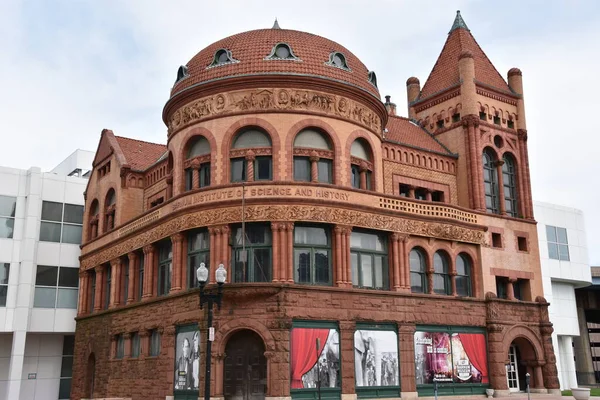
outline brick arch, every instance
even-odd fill
[[[505,332],[502,341],[502,353],[508,357],[508,354],[511,344],[516,341],[516,345],[518,346],[521,353],[521,358],[525,360],[542,361],[545,359],[543,347],[536,333],[530,328],[524,325],[515,325]]]
[[[293,143],[298,133],[307,128],[315,127],[323,131],[328,137],[333,146],[334,155],[333,176],[333,183],[339,185],[341,184],[338,171],[340,171],[341,165],[340,157],[342,153],[341,143],[333,127],[321,120],[316,118],[306,118],[294,124],[287,132],[285,144],[285,149],[289,150],[289,154],[287,166],[289,173],[289,179],[293,181]]]
[[[266,120],[254,117],[246,117],[238,120],[229,127],[225,133],[222,139],[220,152],[221,156],[221,164],[223,173],[221,185],[229,183],[229,163],[229,153],[234,136],[239,130],[245,127],[255,126],[264,130],[270,136],[272,147],[273,182],[280,180],[280,169],[277,167],[280,165],[281,151],[281,141],[278,132],[274,126]]]
[[[173,182],[176,182],[177,192],[174,194],[183,193],[185,186],[185,175],[183,172],[183,164],[185,160],[185,154],[192,138],[198,136],[205,137],[208,141],[210,146],[211,164],[210,168],[211,180],[211,186],[216,178],[217,158],[217,142],[215,137],[211,131],[203,127],[193,127],[185,132],[185,133],[181,138],[182,147],[174,151],[173,149],[169,149],[174,155],[173,178]]]
[[[251,330],[258,334],[264,342],[266,351],[275,351],[275,341],[270,331],[266,326],[254,319],[246,318],[241,318],[229,321],[222,325],[216,333],[216,337],[218,341],[217,347],[217,354],[224,354],[227,342],[232,335],[238,331],[243,330]]]
[[[345,153],[347,161],[345,167],[347,171],[347,175],[346,182],[339,182],[343,185],[345,183],[346,186],[351,186],[350,177],[349,170],[350,172],[351,154],[350,152],[352,144],[356,139],[361,138],[368,142],[371,151],[373,168],[372,179],[373,179],[372,186],[373,190],[380,191],[380,188],[378,187],[379,179],[378,180],[379,167],[381,160],[376,159],[376,155],[375,150],[377,148],[371,137],[371,135],[365,131],[360,129],[354,131],[348,136],[345,147]],[[378,146],[381,147],[381,144]]]

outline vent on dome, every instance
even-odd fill
[[[341,52],[337,52],[333,51],[335,52],[330,53],[329,60],[324,64],[331,66],[342,69],[347,71],[351,71],[347,64],[346,59],[346,58]]]
[[[176,82],[175,80],[175,84],[177,83],[183,79],[188,77],[189,76],[187,68],[188,67],[183,65],[178,68]]]
[[[293,52],[290,45],[286,43],[277,43],[272,49],[270,54],[264,60],[282,60],[303,61],[297,57]]]
[[[374,71],[369,71],[368,74],[368,80],[371,84],[377,88],[377,80],[376,75]]]
[[[231,51],[226,49],[220,49],[215,52],[215,55],[212,62],[207,68],[210,68],[222,65],[237,63],[240,61],[238,60],[233,58]]]

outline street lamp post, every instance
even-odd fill
[[[216,294],[212,293],[205,293],[204,288],[208,279],[209,272],[204,263],[201,263],[196,272],[197,278],[200,288],[200,309],[202,309],[204,304],[208,303],[208,319],[207,323],[208,327],[207,332],[206,359],[205,382],[205,387],[204,400],[210,400],[211,361],[211,356],[212,342],[214,339],[214,334],[212,325],[213,321],[213,303],[216,303],[219,311],[221,307],[222,291],[222,287],[226,280],[227,272],[223,264],[219,264],[218,268],[215,272],[216,281],[218,285],[218,289]]]

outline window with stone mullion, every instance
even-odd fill
[[[206,268],[210,269],[210,256],[209,252],[210,246],[208,229],[192,232],[188,235],[188,246],[187,269],[188,277],[187,284],[190,289],[198,286],[196,271],[200,264],[201,263],[205,263]]]
[[[331,250],[331,239],[330,230],[324,227],[304,226],[296,226],[294,229],[294,277],[296,283],[318,285],[332,285]]]
[[[351,269],[353,286],[364,288],[383,289],[389,289],[388,257],[387,254],[386,236],[372,233],[353,231],[351,237]]]
[[[235,228],[232,236],[232,253],[234,262],[232,278],[232,282],[269,282],[272,278],[272,242],[271,229],[268,225],[258,224],[245,224],[244,229],[240,226]]]
[[[504,162],[502,166],[503,184],[503,197],[505,205],[505,210],[507,214],[514,217],[518,217],[517,204],[516,175],[515,166],[512,158],[506,156],[503,158]]]
[[[497,214],[499,213],[498,182],[495,158],[488,150],[483,153],[483,174],[484,182],[485,204],[488,212]]]

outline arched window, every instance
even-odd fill
[[[486,208],[489,213],[499,213],[498,184],[496,165],[497,160],[494,152],[490,149],[486,149],[483,153],[483,159],[482,157],[485,198]]]
[[[107,194],[105,201],[105,205],[104,210],[105,218],[104,231],[106,232],[113,229],[115,227],[116,205],[116,197],[114,189],[110,189]]]
[[[368,80],[371,84],[377,88],[377,79],[376,75],[374,71],[369,71],[368,76]]]
[[[365,139],[359,138],[354,141],[351,146],[351,181],[352,187],[365,190],[372,190],[372,174],[373,168],[371,148]]]
[[[187,66],[186,66],[183,65],[178,68],[177,75],[176,79],[175,84],[182,80],[183,79],[188,77],[189,76]]]
[[[235,63],[239,63],[239,60],[233,58],[231,51],[226,49],[218,49],[215,53],[212,63],[206,68],[208,68]]]
[[[342,69],[347,71],[351,71],[347,63],[346,58],[343,53],[335,51],[330,53],[329,60],[324,64],[334,67]]]
[[[210,142],[203,136],[199,136],[192,139],[187,146],[186,158],[184,163],[185,173],[185,190],[188,191],[194,189],[205,187],[210,185],[211,154]]]
[[[277,43],[272,49],[270,54],[264,58],[267,60],[289,60],[300,61],[300,59],[296,57],[292,50],[291,46],[286,43]]]
[[[257,127],[248,127],[239,132],[234,139],[230,153],[231,181],[234,182],[262,180],[272,180],[272,145],[269,135],[261,129]]]
[[[435,294],[450,295],[451,293],[451,286],[449,280],[449,264],[448,257],[446,253],[442,251],[438,251],[434,254],[433,261],[434,266],[433,287],[433,291]]]
[[[94,199],[91,204],[90,209],[89,217],[89,221],[88,225],[89,225],[88,239],[90,240],[96,238],[98,234],[99,214],[100,209],[99,208],[99,204],[98,200]]]
[[[458,296],[471,296],[471,264],[470,257],[463,253],[458,255],[456,262],[456,272],[457,274],[455,278],[456,286],[456,291]]]
[[[426,265],[426,261],[425,254],[423,250],[419,248],[415,248],[410,251],[409,259],[410,263],[410,270],[411,292],[416,293],[427,293]]]
[[[516,171],[514,158],[509,154],[505,154],[503,157],[502,173],[503,179],[503,195],[506,214],[517,218],[518,214],[516,176]]]
[[[308,181],[324,183],[333,183],[333,162],[334,154],[331,148],[331,145],[327,137],[319,130],[313,128],[309,128],[299,132],[294,141],[294,180],[299,181]]]

